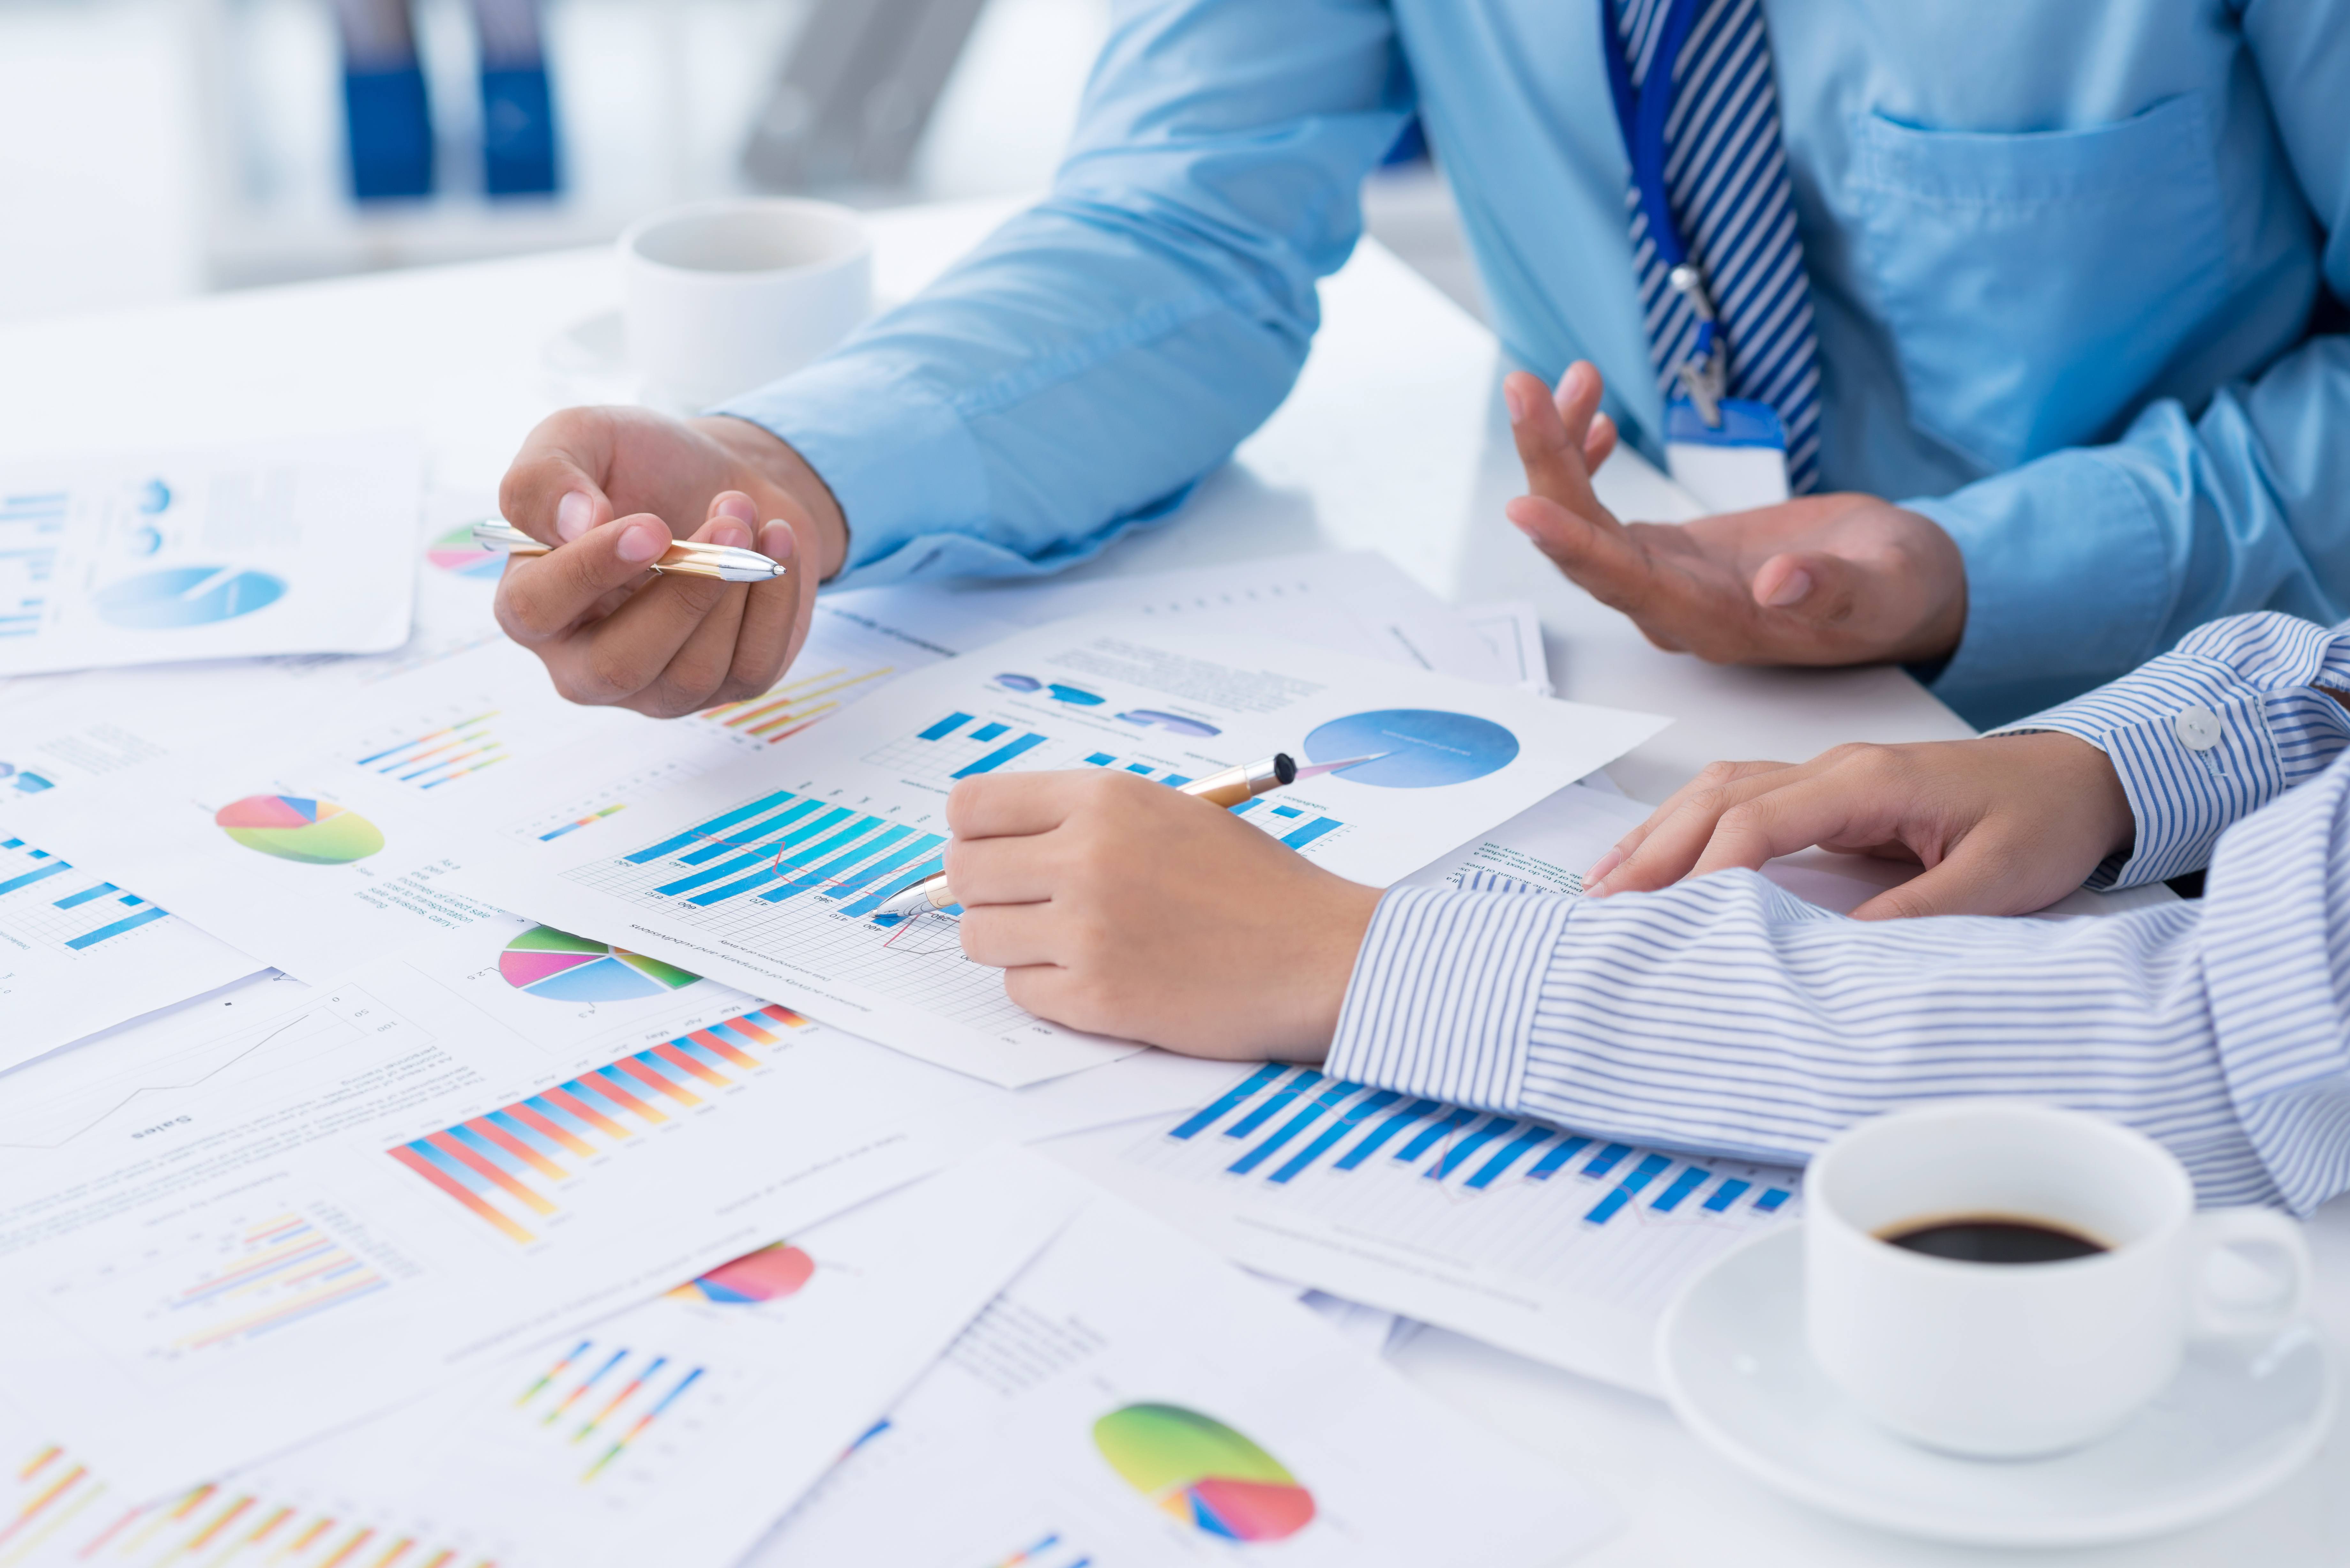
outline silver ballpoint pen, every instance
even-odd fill
[[[1269,759],[1229,768],[1179,786],[1180,793],[1202,799],[1227,808],[1305,778],[1328,774],[1374,759],[1362,756],[1301,768],[1288,753],[1277,753]],[[959,902],[942,871],[889,898],[873,911],[876,917],[900,918],[950,908]]]
[[[762,583],[785,576],[791,568],[751,549],[676,540],[650,568],[656,572],[702,576],[728,582]],[[481,547],[516,556],[542,556],[554,549],[500,519],[484,519],[473,524],[473,539]]]

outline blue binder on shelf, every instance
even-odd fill
[[[473,0],[479,42],[484,190],[493,197],[555,193],[560,187],[554,104],[545,57],[536,0]]]
[[[351,192],[361,202],[428,196],[432,190],[434,171],[433,132],[424,77],[417,53],[406,0],[336,0],[335,9],[344,53],[343,82]]]

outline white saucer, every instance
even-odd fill
[[[2119,1433],[2080,1450],[2039,1460],[1981,1461],[1932,1453],[1873,1426],[1829,1384],[1805,1348],[1802,1305],[1803,1232],[1793,1226],[1762,1237],[1723,1258],[1685,1290],[1666,1314],[1659,1334],[1659,1376],[1677,1416],[1708,1445],[1778,1490],[1829,1512],[1906,1535],[1968,1543],[2020,1546],[2081,1545],[2140,1538],[2186,1528],[2238,1508],[2286,1479],[2314,1452],[2334,1418],[2333,1375],[2324,1340],[2306,1327],[2243,1353],[2197,1345],[2175,1383]]]

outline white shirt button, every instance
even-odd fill
[[[2173,722],[2174,732],[2180,742],[2192,751],[2206,752],[2218,745],[2221,738],[2221,722],[2209,708],[2198,704],[2189,706],[2177,714]]]

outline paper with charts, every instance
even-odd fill
[[[0,1407],[0,1561],[12,1568],[727,1568],[747,1552],[1058,1230],[1083,1196],[1083,1184],[1038,1161],[993,1158],[967,1162],[904,1193],[729,1261],[642,1305],[466,1375],[433,1395],[275,1459],[159,1499],[141,1498]]]
[[[1285,751],[1305,763],[1368,760],[1234,808],[1248,821],[1343,877],[1382,886],[1600,766],[1661,728],[1662,719],[1546,701],[1269,639],[1194,633],[1097,619],[1056,624],[901,678],[845,714],[754,760],[681,784],[633,812],[548,841],[515,823],[493,849],[471,853],[462,886],[483,899],[639,948],[911,1053],[1006,1085],[1036,1081],[1097,1062],[1114,1046],[1030,1016],[1004,997],[999,972],[963,959],[951,916],[879,924],[874,911],[889,894],[940,869],[947,795],[959,780],[1005,770],[1110,768],[1169,785]]]
[[[359,968],[343,982],[283,998],[273,1012],[191,1009],[11,1075],[0,1129],[0,1385],[56,1440],[140,1496],[194,1483],[416,1394],[436,1379],[573,1327],[917,1176],[975,1139],[1003,1136],[1003,1092],[858,1041],[660,962],[508,921]]]
[[[1461,1332],[1548,1363],[1655,1393],[1652,1348],[1659,1315],[1682,1282],[1731,1247],[1799,1212],[1799,1170],[1676,1155],[1326,1077],[1315,1069],[1265,1065],[1190,1114],[1150,1126],[1107,1128],[1055,1142],[1051,1153],[1245,1264],[1266,1273]]]
[[[227,985],[265,967],[261,963],[170,914],[140,896],[48,852],[0,825],[0,1070],[16,1065],[99,1030]]]
[[[421,484],[421,450],[412,436],[378,435],[284,441],[203,452],[15,462],[0,468],[0,674],[295,652],[380,652],[408,639],[414,579],[409,551],[417,526]]]
[[[836,1568],[849,1563],[904,1568],[1142,1568],[1264,1561],[1313,1568],[1421,1568],[1439,1563],[1535,1564],[1565,1561],[1613,1527],[1613,1509],[1563,1474],[1440,1405],[1377,1356],[1165,1225],[1107,1196],[1094,1200],[789,1519],[745,1568]]]

